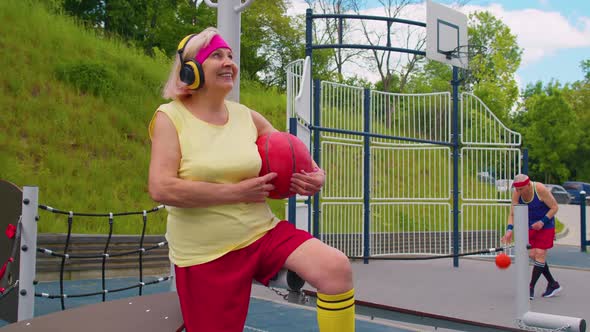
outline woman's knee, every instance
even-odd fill
[[[324,290],[331,289],[328,293],[339,293],[347,291],[353,288],[353,277],[352,268],[349,259],[342,252],[334,250],[334,252],[327,256],[322,268],[324,272],[321,277],[318,283],[318,290],[326,289]]]
[[[334,269],[334,273],[344,279],[348,280],[352,280],[352,267],[350,262],[348,258],[343,252],[337,251],[333,258]]]
[[[535,255],[535,260],[541,262],[545,262],[546,258],[546,251],[544,250],[538,250]]]
[[[286,268],[290,269],[297,273],[319,291],[326,294],[335,294],[345,292],[349,290],[353,287],[352,267],[348,258],[344,253],[317,240],[310,240],[297,249],[287,260],[285,264]]]

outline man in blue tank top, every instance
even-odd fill
[[[512,239],[512,235],[514,218],[514,205],[520,204],[524,204],[528,205],[528,209],[529,243],[532,247],[529,251],[529,256],[534,262],[530,284],[530,300],[534,299],[534,289],[537,281],[542,274],[547,280],[548,284],[546,290],[542,295],[544,297],[552,297],[558,294],[562,289],[559,283],[554,279],[549,270],[548,264],[546,261],[547,250],[553,247],[553,243],[555,235],[555,216],[558,210],[558,205],[555,199],[549,190],[541,182],[532,182],[527,175],[521,174],[517,174],[514,179],[513,185],[515,189],[513,193],[511,210],[505,235],[501,238],[503,243],[510,243]]]

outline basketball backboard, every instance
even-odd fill
[[[427,24],[426,57],[429,59],[441,62],[465,69],[468,67],[468,45],[467,16],[460,12],[429,0],[427,2]]]

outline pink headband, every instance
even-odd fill
[[[205,47],[201,48],[196,54],[195,59],[201,65],[208,57],[211,53],[220,48],[226,48],[231,50],[231,48],[222,37],[218,35],[214,35],[211,40],[209,44]]]
[[[518,182],[513,182],[513,186],[517,188],[523,187],[529,184],[530,183],[530,179],[527,177],[526,179]]]

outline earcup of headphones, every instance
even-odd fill
[[[197,62],[193,60],[188,60],[183,63],[181,67],[179,75],[182,82],[186,84],[188,88],[194,90],[198,89],[203,86],[204,82],[204,78],[203,71],[201,65]]]

